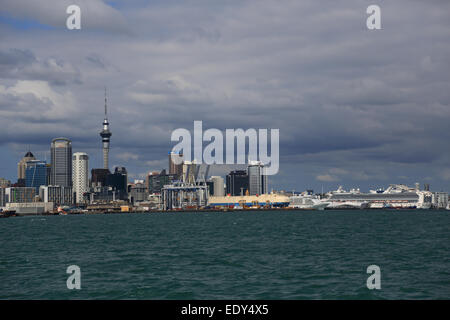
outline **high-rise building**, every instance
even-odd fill
[[[224,185],[224,181],[223,177],[219,176],[211,176],[211,180],[213,183],[213,190],[212,192],[210,191],[211,194],[215,196],[222,196],[226,195],[224,193],[225,190]]]
[[[135,180],[135,182],[134,183],[129,185],[128,188],[128,194],[130,203],[135,204],[141,202],[147,201],[148,199],[148,193],[147,189],[143,180]]]
[[[25,154],[25,155],[19,162],[17,166],[17,170],[18,180],[19,184],[23,184],[24,187],[25,181],[25,176],[26,164],[27,162],[32,160],[36,160],[33,154],[29,151]]]
[[[5,207],[6,207],[7,200],[6,197],[6,188],[0,186],[0,208]]]
[[[13,203],[22,203],[31,202],[35,201],[36,193],[36,189],[33,187],[11,187],[5,189],[6,201],[6,202]]]
[[[49,163],[46,164],[47,174],[46,173],[47,177],[47,181],[46,185],[50,185],[51,183],[51,164]]]
[[[106,88],[105,91],[105,104],[104,108],[105,116],[103,123],[103,129],[100,133],[101,139],[102,137],[103,155],[103,168],[105,169],[109,169],[109,154],[110,142],[110,138],[112,134],[109,129],[109,123],[107,115],[107,107],[106,92]]]
[[[264,174],[265,170],[264,165],[259,161],[250,161],[247,172],[248,172],[249,182],[249,195],[259,195],[267,193],[267,175]]]
[[[89,158],[87,154],[82,152],[78,152],[73,154],[72,161],[73,188],[73,192],[75,193],[75,203],[83,203],[84,199],[83,194],[89,191],[89,168],[88,170],[89,162]]]
[[[71,141],[66,138],[56,138],[52,140],[51,147],[51,175],[50,184],[54,186],[71,187],[72,185],[72,148]]]
[[[73,196],[73,187],[67,187],[61,186],[41,186],[39,190],[39,195],[42,201],[47,203],[51,202],[57,205],[72,205],[74,201]]]
[[[446,209],[449,203],[449,193],[447,192],[433,192],[432,195],[432,207],[438,209]]]
[[[193,184],[196,183],[198,170],[199,170],[199,165],[198,167],[197,163],[195,159],[191,162],[192,161],[183,161],[182,168],[182,181],[189,184]]]
[[[37,195],[39,192],[39,187],[44,186],[48,184],[48,167],[46,161],[36,160],[31,160],[26,163],[25,178],[25,187],[34,187]]]
[[[236,196],[245,195],[247,190],[249,189],[249,178],[246,170],[236,170],[235,171],[231,171],[226,177],[226,193],[231,195],[232,196]]]
[[[149,194],[160,193],[165,184],[167,185],[171,184],[179,178],[177,174],[167,174],[165,169],[160,172],[161,173],[155,172],[150,172],[147,176],[147,189],[149,193]]]
[[[180,152],[170,152],[168,153],[169,159],[169,174],[174,174],[178,176],[179,179],[182,176],[183,172],[183,154]]]
[[[103,186],[107,186],[107,176],[112,173],[110,173],[109,169],[105,169],[99,168],[101,169],[92,169],[91,172],[91,186],[96,186],[94,187]]]
[[[152,171],[147,174],[146,181],[146,187],[150,195],[156,192],[155,189],[158,189],[159,185],[158,177],[160,174],[160,172],[156,171]],[[166,171],[164,170],[163,170],[164,172]]]
[[[127,171],[125,167],[116,167],[114,173],[110,174],[108,174],[106,180],[106,184],[108,187],[112,187],[112,191],[115,192],[115,196],[114,194],[116,200],[127,200],[128,198],[128,194],[127,190],[128,180]]]

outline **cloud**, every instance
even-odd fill
[[[365,28],[366,9],[370,2],[353,0],[337,5],[332,1],[294,1],[278,2],[264,0],[256,2],[240,1],[149,2],[118,2],[113,6],[101,1],[82,1],[82,32],[72,32],[65,29],[65,8],[69,1],[2,1],[2,9],[16,19],[32,20],[55,27],[50,31],[32,27],[25,31],[3,21],[1,26],[0,71],[1,79],[0,106],[2,133],[0,148],[8,144],[25,147],[31,140],[36,147],[47,148],[52,135],[69,135],[78,149],[91,151],[93,166],[100,166],[101,156],[99,132],[103,118],[103,89],[108,88],[108,109],[112,133],[110,154],[123,162],[133,172],[142,172],[167,167],[167,160],[159,162],[172,147],[170,132],[176,128],[192,129],[193,120],[203,120],[204,128],[280,128],[280,176],[270,178],[271,186],[290,189],[305,186],[317,188],[322,182],[342,182],[370,187],[377,183],[388,183],[402,175],[413,182],[432,177],[444,188],[450,188],[444,174],[450,160],[448,124],[450,120],[450,22],[446,14],[450,9],[450,2],[428,4],[421,1],[385,2],[382,7],[383,30],[371,32]]]
[[[3,51],[0,51],[0,78],[7,79],[34,80],[39,80],[46,81],[54,85],[64,85],[71,82],[72,83],[81,84],[82,82],[79,70],[71,64],[63,60],[52,57],[41,59],[36,58],[33,52],[27,49],[23,50],[15,48]]]
[[[17,19],[27,19],[60,29],[66,29],[66,21],[69,16],[66,12],[67,7],[74,4],[73,0],[61,0],[56,2],[49,0],[30,1],[24,0],[11,0],[7,1],[2,1],[2,11]],[[75,2],[81,8],[81,29],[88,31],[97,31],[95,30],[114,32],[129,32],[126,21],[119,11],[100,0],[79,0]]]
[[[35,121],[52,121],[70,118],[77,111],[75,107],[75,100],[71,92],[59,93],[52,89],[48,83],[44,81],[37,81],[19,80],[14,86],[8,87],[0,86],[0,111],[4,119],[9,118],[20,122],[20,117]]]
[[[123,152],[125,153],[120,153],[115,155],[115,157],[121,160],[127,162],[125,161],[133,160],[137,160],[139,159],[139,155],[138,154],[134,154],[129,152]]]
[[[450,179],[450,169],[445,169],[442,173],[442,179],[447,180],[445,181],[449,181]]]
[[[316,176],[316,178],[318,181],[322,181],[331,182],[338,181],[340,180],[336,177],[329,174],[322,174],[324,175],[320,175]]]
[[[85,57],[85,59],[89,62],[93,64],[93,65],[102,69],[105,69],[106,67],[106,62],[103,61],[103,58],[98,55],[94,53],[92,53]]]

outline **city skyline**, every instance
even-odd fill
[[[405,13],[401,3],[382,3],[383,21],[389,31],[370,32],[365,27],[365,9],[370,2],[350,1],[340,5],[289,2],[283,7],[264,1],[257,5],[244,2],[221,4],[202,3],[197,11],[184,4],[173,6],[158,1],[144,7],[140,1],[106,3],[94,0],[99,7],[83,13],[84,21],[81,31],[68,31],[65,27],[65,3],[54,4],[47,13],[33,3],[5,0],[3,11],[9,15],[0,17],[0,76],[0,124],[5,133],[0,140],[0,177],[15,181],[18,162],[29,149],[37,159],[50,161],[49,143],[54,137],[65,136],[73,141],[73,152],[87,152],[91,168],[102,168],[103,158],[98,129],[103,117],[103,88],[108,86],[108,116],[114,136],[111,142],[110,167],[125,166],[130,179],[144,178],[147,172],[168,169],[167,152],[171,150],[170,133],[175,128],[191,128],[193,120],[203,120],[205,128],[280,128],[280,173],[270,179],[270,188],[301,191],[307,189],[315,190],[359,187],[364,190],[387,186],[392,183],[429,183],[432,190],[450,191],[450,151],[448,147],[450,113],[448,21],[444,16],[445,9],[429,8],[424,2],[412,1]],[[223,167],[209,173],[224,176],[237,167]],[[281,19],[261,19],[271,13]]]

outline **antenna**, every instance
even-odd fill
[[[107,100],[106,85],[105,88],[105,118],[107,118]]]

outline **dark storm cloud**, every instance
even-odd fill
[[[6,51],[0,51],[0,73],[3,77],[12,73],[19,68],[22,68],[37,61],[33,53],[29,50],[10,49]]]
[[[106,65],[104,61],[102,61],[102,58],[94,53],[95,54],[91,54],[87,56],[86,55],[86,60],[90,62],[94,65],[100,68],[105,69],[106,67]]]
[[[30,80],[41,80],[46,81],[53,85],[65,85],[71,82],[77,84],[82,84],[80,73],[77,68],[62,59],[51,57],[43,59],[37,59],[31,50],[23,50],[15,48],[3,51],[0,51],[0,78],[7,79]]]
[[[93,31],[121,33],[128,33],[126,22],[121,14],[114,8],[100,0],[78,0],[75,2],[71,0],[61,0],[57,1],[47,0],[32,1],[24,0],[4,0],[1,5],[2,13],[7,14],[12,19],[25,20],[38,23],[46,26],[50,26],[63,31],[66,27],[66,19],[70,15],[66,14],[66,9],[71,5],[76,5],[82,8],[81,13],[83,20],[81,27]]]

